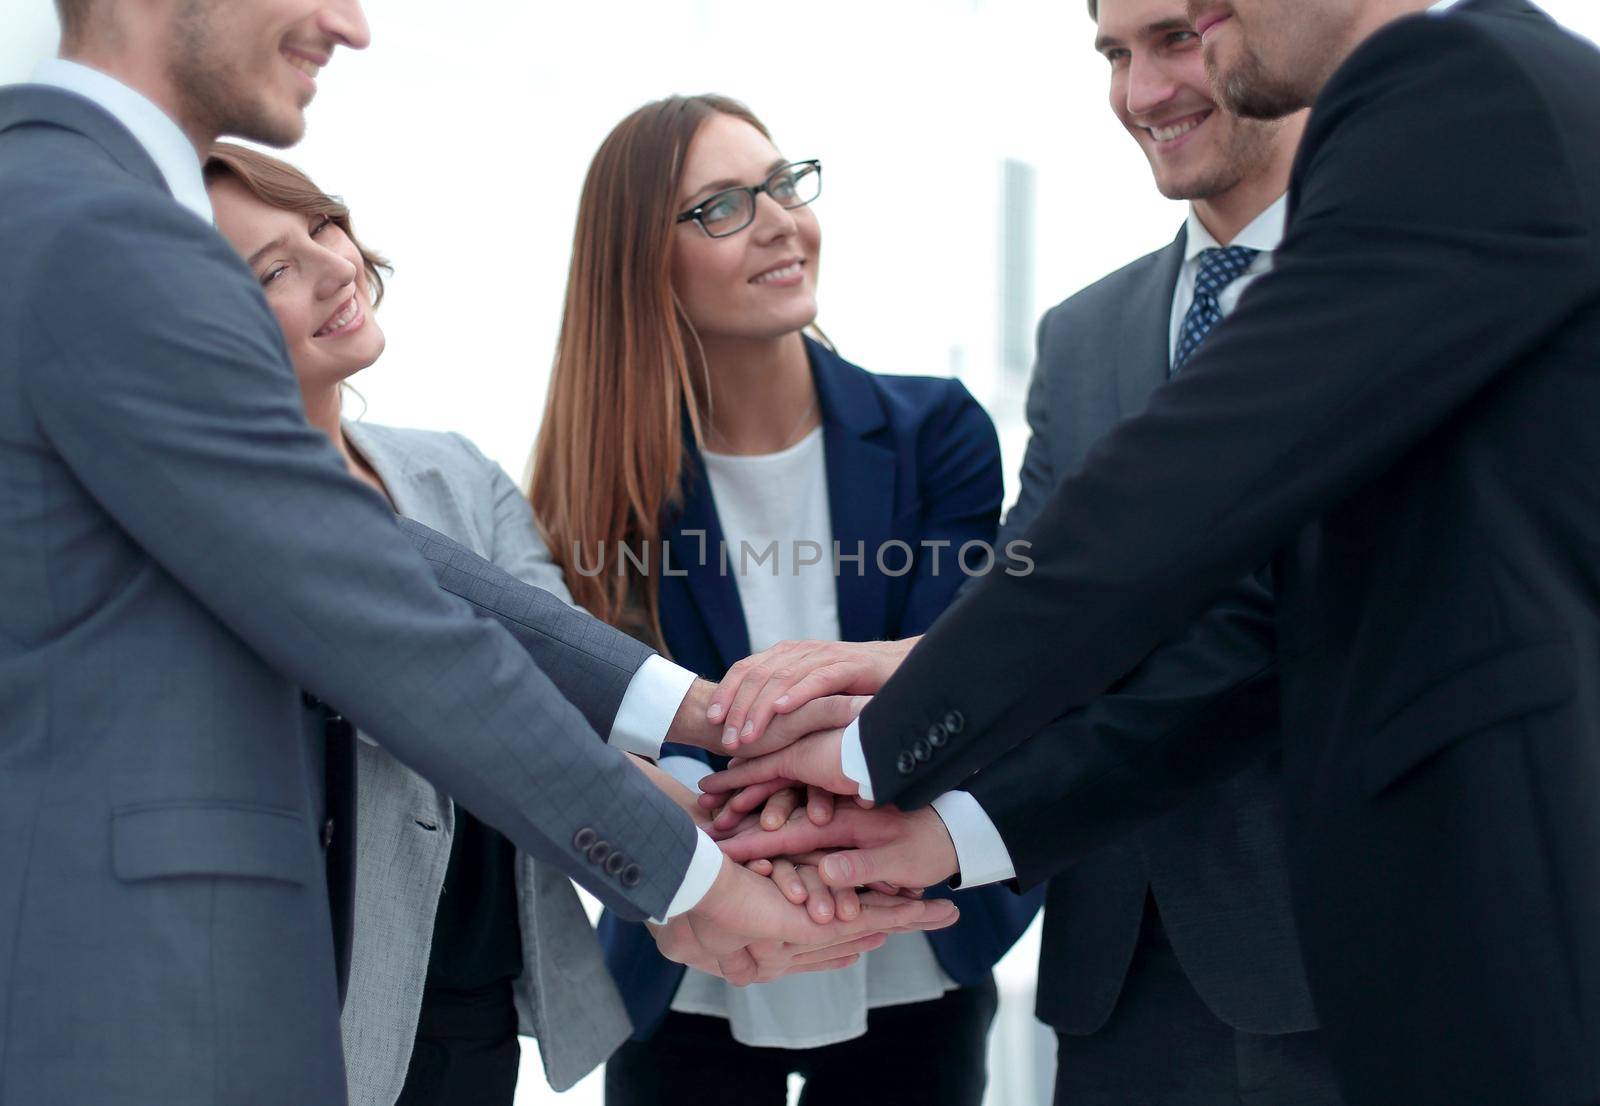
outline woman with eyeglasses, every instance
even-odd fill
[[[808,330],[815,321],[822,232],[812,202],[821,194],[821,163],[786,158],[748,108],[720,96],[671,97],[642,107],[613,129],[591,164],[581,197],[559,346],[535,454],[530,501],[575,600],[600,617],[641,636],[705,678],[718,679],[735,661],[784,639],[873,640],[920,634],[952,599],[964,578],[955,551],[994,537],[1003,487],[997,437],[987,415],[956,380],[874,375],[848,362]],[[635,1030],[607,1066],[607,1105],[782,1106],[790,1074],[802,1075],[808,1104],[908,1102],[978,1106],[984,1089],[986,1040],[997,1002],[991,967],[1025,928],[1038,902],[995,887],[958,894],[963,920],[942,934],[897,934],[850,969],[741,988],[663,960],[643,927],[606,916],[600,932]],[[779,863],[772,877],[819,918],[854,912],[853,895],[830,895],[810,868]],[[770,797],[761,817],[779,825],[801,806],[819,822],[833,813],[830,795],[784,790]],[[692,785],[710,769],[696,750],[667,746],[660,764]]]

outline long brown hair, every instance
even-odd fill
[[[272,206],[302,215],[327,217],[347,236],[360,254],[376,308],[382,301],[384,290],[383,272],[392,272],[392,267],[384,257],[364,246],[353,231],[349,209],[339,198],[324,192],[303,172],[284,161],[233,143],[217,142],[212,145],[204,166],[204,179],[207,185],[224,176],[233,178],[259,199]]]
[[[641,573],[619,553],[626,546],[654,565],[664,511],[681,503],[683,413],[698,444],[706,401],[705,364],[692,328],[675,297],[671,284],[672,238],[683,165],[692,140],[706,121],[718,114],[740,119],[770,138],[767,129],[744,105],[722,95],[673,96],[645,105],[619,123],[601,145],[590,166],[580,198],[563,318],[543,420],[535,447],[529,499],[574,600],[605,621],[645,635],[661,646],[658,581],[655,569]]]

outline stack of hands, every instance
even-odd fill
[[[923,890],[958,874],[956,850],[939,816],[930,807],[908,813],[866,801],[841,764],[844,732],[913,646],[915,640],[889,643],[785,642],[736,664],[719,686],[697,681],[679,713],[672,738],[735,758],[727,769],[702,779],[698,797],[653,765],[646,770],[718,842],[726,857],[715,885],[695,909],[651,929],[666,957],[743,985],[794,973],[846,967],[896,933],[942,929],[956,922],[959,910],[947,900],[923,900]]]

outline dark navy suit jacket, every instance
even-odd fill
[[[811,340],[806,341],[821,411],[833,536],[846,557],[864,543],[864,562],[842,561],[836,588],[841,638],[856,641],[894,639],[922,633],[947,606],[965,579],[956,559],[964,542],[994,540],[1002,495],[1002,469],[996,434],[988,415],[957,380],[872,375]],[[690,442],[682,509],[664,528],[674,574],[660,579],[661,620],[668,650],[675,661],[708,679],[720,679],[730,665],[751,653],[735,576],[722,574],[716,553],[724,536],[697,449]],[[928,936],[943,970],[962,986],[980,983],[1029,923],[1041,900],[1038,893],[1020,896],[1002,887],[954,893],[963,915],[955,926]],[[607,911],[599,926],[608,964],[623,994],[638,1039],[649,1038],[666,1012],[685,969],[663,958],[642,925],[622,921]],[[899,540],[916,552],[910,571],[896,577],[878,569],[879,546]],[[885,565],[899,572],[906,555],[897,547],[884,554]],[[707,756],[687,746],[667,745],[662,755]],[[923,542],[950,541],[935,551],[921,546]]]

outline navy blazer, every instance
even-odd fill
[[[964,542],[995,540],[1003,487],[998,439],[989,416],[958,380],[870,374],[808,338],[806,345],[819,400],[833,535],[846,557],[863,541],[867,553],[860,568],[846,560],[836,579],[841,638],[852,641],[896,639],[923,633],[947,606],[966,579],[955,559]],[[660,580],[660,615],[668,650],[676,662],[713,681],[751,651],[735,577],[721,574],[716,555],[724,536],[698,451],[691,439],[685,468],[683,508],[663,527],[675,574]],[[958,901],[963,915],[954,927],[927,935],[942,967],[961,986],[978,984],[1027,927],[1040,903],[1040,893],[1020,895],[999,886],[963,891],[929,891]],[[607,910],[600,923],[600,939],[640,1041],[651,1036],[669,1007],[685,968],[662,957],[642,924],[621,921]],[[910,571],[894,577],[878,569],[876,553],[882,544],[899,540],[916,552]],[[668,744],[662,754],[707,757],[700,749]],[[905,556],[897,546],[885,555],[885,564],[898,572]],[[923,541],[949,541],[950,546],[926,550]]]

